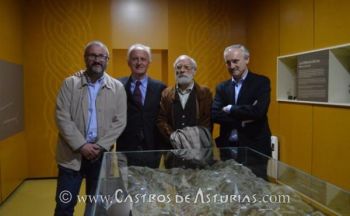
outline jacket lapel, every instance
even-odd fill
[[[225,87],[226,95],[229,97],[227,98],[228,104],[234,104],[233,96],[234,96],[233,88],[232,84],[232,80],[230,79],[231,80],[227,80],[227,82],[225,83]]]
[[[81,97],[82,97],[81,101],[81,105],[83,112],[83,118],[86,126],[88,123],[88,117],[89,119],[88,110],[89,101],[88,96],[89,95],[88,88],[88,84],[85,76],[82,76],[81,80],[82,84],[81,91]],[[86,131],[86,128],[85,129]]]
[[[125,85],[125,89],[127,94],[127,98],[131,98],[130,99],[132,98],[132,94],[130,89],[131,83],[131,77],[129,77]]]
[[[144,108],[145,108],[151,105],[152,103],[152,96],[154,91],[153,87],[154,87],[152,79],[148,77],[148,83],[146,89],[146,93],[144,103]]]
[[[133,93],[131,91],[131,84],[132,80],[131,76],[130,76],[125,86],[126,91],[128,100],[129,101],[137,107],[141,108],[141,106],[135,102],[133,95]]]
[[[237,101],[237,104],[239,104],[243,101],[244,101],[245,96],[247,96],[248,92],[248,87],[246,86],[250,86],[251,78],[251,73],[249,70],[246,78],[243,82],[242,85],[242,86],[239,93]]]

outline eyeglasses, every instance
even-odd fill
[[[181,70],[182,68],[182,67],[186,70],[191,70],[192,68],[192,66],[190,65],[183,65],[179,64],[175,66],[176,70]]]
[[[106,61],[110,58],[108,56],[104,55],[89,54],[84,56],[90,61],[95,61],[93,60],[102,61]]]

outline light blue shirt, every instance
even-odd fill
[[[104,76],[101,77],[101,78],[94,83],[88,82],[89,105],[88,106],[88,122],[87,126],[86,139],[88,143],[95,143],[97,140],[98,133],[97,128],[98,128],[97,123],[96,104],[96,99],[99,91],[101,87],[104,83]]]
[[[232,76],[232,83],[234,84],[235,90],[235,104],[237,104],[237,100],[241,89],[243,83],[247,76],[248,72],[248,70],[246,70],[243,74],[241,79],[237,82]]]
[[[148,82],[148,78],[146,75],[144,78],[140,80],[141,83],[139,87],[141,92],[142,98],[142,105],[144,105],[144,104],[146,93]],[[135,89],[136,83],[137,80],[133,79],[132,80],[130,87],[130,90],[133,95]]]

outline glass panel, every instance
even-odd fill
[[[350,215],[350,196],[348,192],[328,183],[268,157],[248,148],[221,148],[220,153],[220,160],[215,160],[211,149],[128,152],[105,153],[100,174],[97,192],[97,201],[94,205],[94,215],[219,215],[338,215]],[[153,168],[155,163],[160,161],[160,167]]]

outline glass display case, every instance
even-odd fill
[[[212,149],[128,152],[116,152],[104,154],[93,210],[93,215],[103,216],[148,215],[267,215],[350,215],[350,193],[329,183],[314,177],[306,173],[257,152],[249,148],[221,148],[219,156],[214,156]],[[160,163],[159,168],[151,168],[155,161]]]

